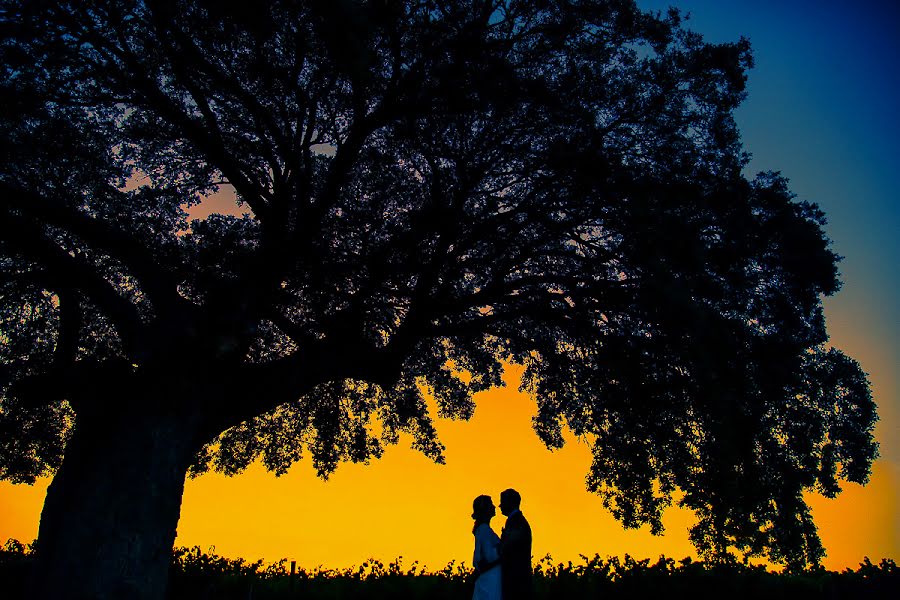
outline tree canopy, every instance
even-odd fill
[[[821,298],[838,290],[837,257],[823,231],[825,217],[815,204],[796,200],[778,172],[745,177],[746,157],[734,119],[752,61],[748,40],[712,45],[690,30],[679,13],[646,14],[628,0],[349,0],[265,2],[90,0],[44,2],[2,1],[2,159],[0,166],[0,476],[21,483],[65,467],[72,431],[153,426],[168,417],[186,423],[193,473],[212,468],[235,474],[257,459],[279,474],[307,453],[322,476],[345,460],[368,461],[408,431],[415,447],[439,462],[443,456],[423,394],[433,393],[441,416],[469,418],[473,393],[500,384],[505,361],[524,364],[523,386],[537,401],[534,431],[549,448],[563,445],[563,427],[590,443],[594,459],[585,483],[624,525],[662,531],[662,512],[675,501],[698,514],[690,538],[701,552],[720,557],[734,550],[802,567],[824,555],[803,495],[808,489],[835,496],[841,480],[865,482],[877,450],[872,434],[876,414],[865,375],[855,361],[828,346]],[[189,220],[186,211],[217,190],[233,190],[246,214]]]

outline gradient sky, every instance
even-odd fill
[[[748,171],[781,170],[800,199],[817,202],[830,218],[827,230],[842,261],[843,290],[825,302],[831,343],[859,361],[870,378],[881,418],[876,433],[882,449],[869,486],[847,485],[838,500],[809,497],[828,555],[824,565],[835,570],[855,566],[864,556],[900,558],[900,523],[897,512],[900,483],[900,320],[897,309],[900,292],[900,211],[894,178],[900,173],[900,122],[896,110],[900,88],[900,3],[889,1],[670,1],[642,0],[641,7],[660,10],[672,4],[693,15],[688,25],[712,41],[733,41],[742,35],[751,39],[757,66],[750,72],[749,97],[737,114],[747,150],[754,155]],[[388,449],[383,459],[370,465],[342,465],[328,483],[316,479],[308,461],[302,461],[285,476],[277,479],[256,465],[235,479],[212,474],[187,482],[177,544],[211,546],[224,555],[275,560],[284,556],[306,567],[356,565],[371,556],[387,561],[402,555],[406,565],[416,560],[438,568],[451,560],[471,562],[471,499],[484,492],[496,498],[504,487],[516,487],[523,495],[523,511],[533,524],[535,559],[550,552],[556,560],[578,560],[578,554],[684,557],[692,553],[686,533],[692,515],[674,508],[666,515],[667,534],[654,538],[647,530],[625,531],[604,511],[598,499],[583,490],[590,457],[586,447],[574,440],[557,452],[546,451],[529,428],[534,405],[516,390],[517,368],[507,371],[508,387],[479,394],[475,416],[471,422],[437,422],[449,464],[439,467],[402,445]],[[0,541],[12,537],[27,541],[35,537],[47,481],[32,486],[0,485]]]

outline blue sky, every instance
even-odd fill
[[[756,65],[749,75],[748,97],[736,114],[746,149],[754,156],[747,171],[778,170],[791,180],[791,188],[800,199],[818,202],[828,217],[827,231],[836,252],[845,258],[840,265],[844,288],[825,303],[832,343],[859,361],[870,376],[882,419],[878,428],[882,457],[893,465],[896,474],[900,461],[900,405],[896,374],[900,369],[900,266],[900,200],[897,189],[900,164],[900,3],[895,0],[846,2],[785,0],[781,1],[638,0],[643,9],[662,10],[672,5],[691,15],[688,26],[713,42],[736,41],[741,35],[751,40]]]

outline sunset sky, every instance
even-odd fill
[[[839,256],[844,289],[825,302],[831,344],[858,360],[870,377],[881,419],[875,432],[882,449],[869,486],[847,485],[838,500],[809,497],[827,551],[826,568],[855,567],[864,557],[900,559],[900,523],[897,510],[900,485],[900,310],[900,215],[896,179],[900,172],[900,118],[896,112],[900,89],[900,3],[874,0],[840,1],[697,0],[680,2],[641,0],[639,6],[658,10],[672,4],[691,14],[690,27],[713,41],[732,41],[744,34],[753,44],[756,66],[750,73],[748,98],[737,114],[746,148],[754,157],[747,171],[781,170],[800,199],[817,202],[829,218],[828,233]],[[345,567],[372,557],[387,561],[402,555],[405,565],[417,560],[438,569],[451,560],[471,562],[471,501],[478,494],[490,494],[497,502],[500,490],[513,486],[523,494],[522,508],[534,530],[534,556],[577,561],[579,554],[624,555],[654,559],[662,554],[678,559],[694,553],[686,537],[692,514],[672,508],[667,515],[665,536],[653,537],[647,529],[625,531],[583,487],[591,456],[586,446],[573,439],[561,451],[547,451],[529,428],[535,405],[516,389],[520,369],[514,366],[506,372],[507,387],[480,393],[474,418],[468,422],[437,421],[438,431],[446,447],[447,465],[436,465],[408,448],[408,440],[389,448],[382,459],[369,465],[342,465],[326,483],[316,478],[308,459],[278,479],[257,465],[234,479],[211,473],[187,483],[176,545],[215,546],[218,553],[233,557],[297,560],[302,567]],[[47,480],[31,487],[0,483],[0,542],[10,537],[30,542],[36,535]],[[503,521],[499,514],[493,525],[498,533]]]

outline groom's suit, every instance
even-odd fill
[[[530,526],[522,513],[518,511],[508,517],[501,536],[501,564],[502,594],[503,600],[526,600],[532,597],[532,579],[533,573],[531,560],[532,535]]]

